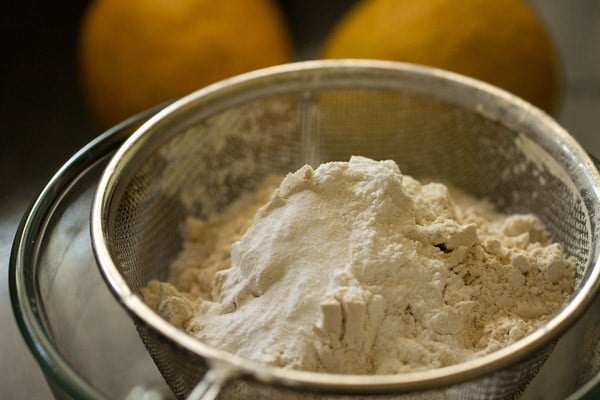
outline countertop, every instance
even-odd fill
[[[43,185],[68,157],[100,132],[92,123],[81,96],[77,78],[76,55],[76,41],[79,19],[88,1],[73,0],[55,3],[21,2],[11,6],[1,16],[4,50],[0,70],[0,178],[5,188],[0,194],[0,322],[0,399],[39,399],[50,398],[51,394],[37,365],[21,338],[12,313],[8,291],[8,263],[13,237],[20,219],[29,204]],[[532,0],[533,4],[540,10],[557,44],[563,64],[564,85],[562,105],[558,119],[590,153],[600,157],[600,136],[597,131],[600,126],[600,2],[589,0]],[[292,21],[294,34],[311,39],[323,34],[328,27],[323,25],[312,28],[310,14],[305,14]],[[286,1],[285,6],[288,14],[297,12],[301,7],[299,1]],[[341,0],[323,12],[335,15],[340,9]],[[315,6],[316,0],[304,3]]]

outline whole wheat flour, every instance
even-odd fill
[[[146,302],[169,321],[205,343],[249,359],[281,367],[348,374],[380,374],[405,372],[451,365],[501,348],[529,333],[550,317],[564,302],[573,289],[575,268],[559,244],[551,243],[540,220],[532,215],[505,215],[495,212],[491,205],[437,183],[423,184],[401,173],[394,161],[375,161],[361,157],[352,157],[349,162],[330,162],[313,169],[307,165],[283,179],[269,178],[258,191],[241,198],[224,212],[206,220],[189,219],[185,231],[185,247],[173,265],[168,284],[152,280],[143,291]]]

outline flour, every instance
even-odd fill
[[[348,374],[388,374],[435,368],[454,364],[500,349],[530,333],[559,309],[573,289],[575,270],[573,261],[566,257],[560,245],[549,241],[542,222],[533,215],[505,215],[495,212],[491,205],[438,183],[423,184],[401,173],[393,161],[378,162],[362,157],[352,157],[349,162],[330,162],[313,169],[307,165],[286,177],[277,188],[277,178],[269,178],[258,192],[245,195],[223,212],[205,221],[189,219],[185,233],[185,247],[171,269],[169,283],[151,281],[143,291],[146,301],[166,319],[205,343],[249,359],[286,368]]]

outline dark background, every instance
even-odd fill
[[[0,203],[16,191],[20,193],[35,182],[43,183],[66,158],[100,132],[93,122],[87,110],[79,88],[76,47],[80,20],[89,2],[82,0],[58,1],[21,1],[13,2],[0,16],[3,47],[0,68],[0,158],[1,162],[0,177],[5,189],[0,196]],[[346,0],[289,0],[280,2],[288,20],[301,58],[311,57],[314,46],[326,33],[331,26],[327,23],[315,23],[315,21],[333,21],[354,2]],[[319,19],[311,18],[312,10],[319,10]]]
[[[38,182],[49,176],[66,157],[92,138],[96,132],[89,118],[78,87],[75,49],[79,19],[88,2],[84,1],[32,2],[14,1],[0,14],[3,46],[0,68],[0,161],[2,165],[0,179],[4,187],[0,202],[10,196],[19,194],[34,181]]]

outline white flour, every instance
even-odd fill
[[[223,213],[205,221],[190,219],[185,234],[185,247],[171,270],[170,283],[150,282],[143,292],[147,302],[166,318],[200,340],[243,357],[281,367],[337,373],[364,374],[397,373],[451,365],[499,349],[533,331],[564,303],[573,288],[575,270],[573,262],[566,258],[560,245],[550,243],[541,222],[533,215],[501,215],[489,205],[437,183],[423,184],[408,176],[402,175],[393,161],[378,162],[361,157],[352,157],[350,161],[323,164],[314,170],[308,166],[288,175],[270,198],[278,180],[269,179],[258,192],[244,196]]]

